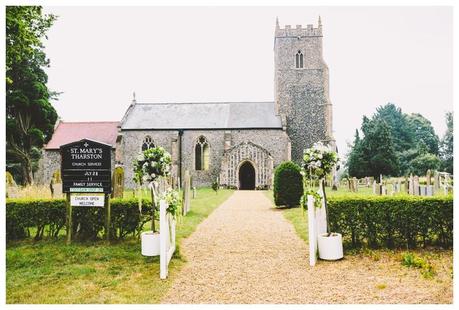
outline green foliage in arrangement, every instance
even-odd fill
[[[274,182],[273,189],[274,199],[276,206],[285,206],[292,207],[300,205],[300,200],[303,194],[303,187],[301,171],[300,167],[292,161],[287,161],[282,163],[275,169]]]
[[[368,246],[373,248],[384,247],[393,248],[397,247],[414,248],[418,246],[424,246],[435,245],[447,248],[452,246],[453,238],[453,196],[434,197],[398,196],[351,196],[341,197],[337,196],[328,198],[329,219],[332,231],[343,233],[343,242],[350,247]]]
[[[171,155],[162,147],[158,146],[153,148],[148,149],[140,153],[137,157],[134,162],[134,181],[139,184],[151,182],[157,180],[158,178],[168,176],[170,173],[171,159]]]
[[[65,200],[48,199],[30,200],[24,200],[7,200],[6,207],[6,236],[7,240],[16,240],[25,238],[30,236],[30,231],[34,231],[34,239],[38,240],[46,236],[56,238],[59,234],[65,230],[66,222],[66,213]],[[111,199],[111,230],[113,239],[122,239],[129,234],[136,235],[141,232],[145,223],[151,220],[151,202],[145,199],[142,204],[142,213],[139,212],[138,203],[137,199]],[[81,207],[73,209],[73,235],[76,240],[95,240],[102,235],[104,227],[105,211],[103,208],[91,208]]]

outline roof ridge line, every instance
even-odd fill
[[[256,103],[274,103],[274,101],[220,101],[215,101],[209,102],[211,101],[207,102],[137,102],[136,105],[159,105],[178,104],[222,104],[241,103],[249,103],[247,104]]]
[[[94,124],[95,123],[118,123],[121,121],[60,121],[62,122],[58,125],[63,124],[67,124],[88,123]]]

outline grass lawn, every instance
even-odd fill
[[[196,228],[199,223],[232,194],[232,190],[220,190],[217,195],[210,188],[202,188],[197,190],[197,197],[191,201],[191,210],[186,217],[182,218],[177,226],[177,241],[178,249],[169,266],[169,278],[165,280],[159,280],[159,257],[149,258],[140,255],[140,240],[130,239],[108,245],[102,241],[84,244],[77,243],[67,246],[63,238],[56,240],[46,240],[35,242],[29,240],[8,244],[6,252],[6,303],[84,303],[158,303],[166,292],[181,266],[185,263],[185,259],[180,256],[179,248],[181,239],[188,237]]]

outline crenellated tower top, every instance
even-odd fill
[[[290,25],[285,25],[283,29],[280,27],[278,18],[276,18],[276,22],[275,37],[322,37],[322,25],[320,16],[319,15],[318,26],[316,29],[312,24],[308,24],[304,29],[302,25],[298,25],[294,28]]]

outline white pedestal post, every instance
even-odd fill
[[[309,256],[310,266],[315,266],[317,259],[317,231],[315,213],[314,199],[313,196],[309,195],[307,196],[308,216],[308,222],[309,250]]]

